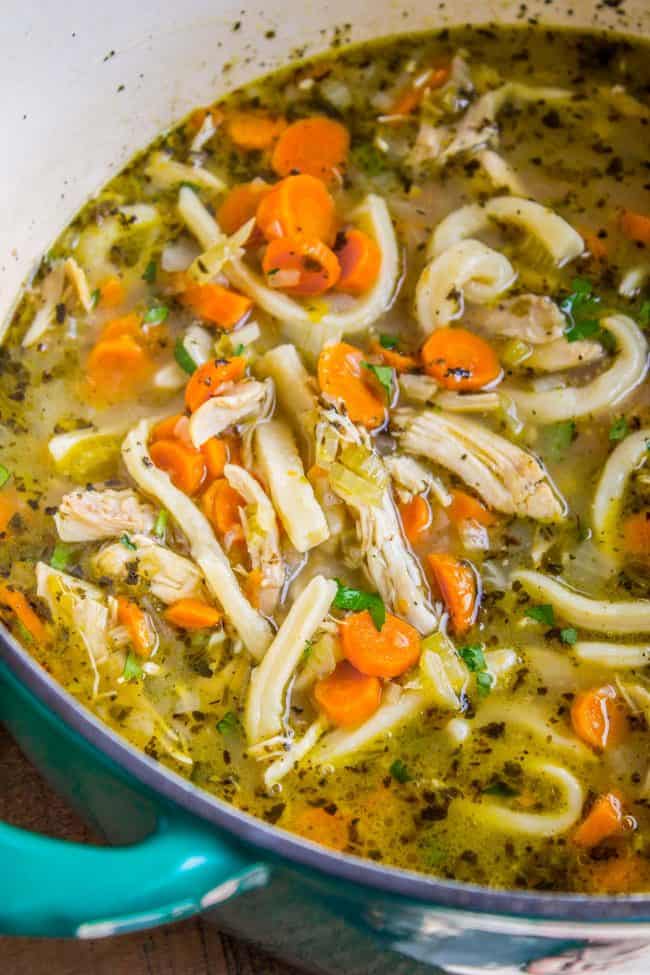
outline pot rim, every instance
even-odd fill
[[[509,929],[513,933],[536,922],[542,924],[546,935],[574,937],[591,933],[603,938],[614,935],[639,937],[644,921],[650,936],[650,894],[610,896],[501,890],[431,877],[327,849],[239,810],[225,801],[194,785],[137,749],[98,719],[53,679],[17,642],[5,627],[0,624],[0,655],[16,679],[34,695],[38,701],[90,744],[151,791],[260,850],[335,878],[391,895],[397,895],[429,904],[438,908],[469,912],[489,923],[490,914],[497,920],[499,930]],[[594,929],[590,933],[584,926],[592,924]],[[575,922],[581,922],[581,931],[576,930]],[[561,922],[571,922],[570,928]]]

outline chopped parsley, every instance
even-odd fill
[[[346,586],[336,579],[338,589],[333,602],[334,608],[357,612],[367,610],[377,630],[381,632],[386,616],[386,610],[382,598],[376,593],[370,593]]]
[[[383,388],[389,403],[391,402],[393,394],[393,371],[392,367],[384,365],[377,365],[363,361],[362,365],[373,374]]]
[[[169,312],[168,306],[159,305],[150,307],[144,314],[144,322],[150,324],[161,324],[167,319]]]
[[[531,605],[525,612],[525,616],[538,622],[549,626],[553,626],[555,621],[554,611],[552,605],[548,604]]]
[[[458,652],[467,667],[469,671],[476,674],[476,683],[479,696],[486,696],[492,689],[494,682],[494,676],[488,672],[487,664],[482,646],[477,644],[459,648]]]
[[[126,681],[136,680],[142,677],[143,673],[143,669],[137,657],[133,651],[129,650],[127,654],[122,675],[123,680]]]
[[[94,309],[97,305],[99,301],[101,296],[101,292],[99,288],[97,288],[92,291],[91,296],[91,307]]]
[[[169,515],[167,511],[163,509],[158,513],[154,527],[153,532],[156,537],[162,540],[165,538]]]
[[[314,641],[310,639],[306,641],[303,651],[302,659],[305,663],[309,659],[313,651]]]
[[[235,356],[240,356],[243,354],[245,347],[243,343],[239,343],[235,348],[233,354]]]
[[[156,281],[157,273],[157,265],[156,261],[152,260],[148,262],[142,275],[142,279],[149,283],[153,283]]]
[[[639,316],[639,322],[643,327],[647,327],[650,323],[650,300],[645,300],[642,304],[640,309]]]
[[[482,790],[484,795],[494,796],[506,798],[512,798],[519,795],[518,791],[506,783],[500,780],[496,780]]]
[[[600,330],[600,322],[598,316],[600,298],[593,293],[591,282],[577,277],[572,283],[572,290],[567,297],[560,302],[560,309],[567,317],[570,323],[569,327],[565,332],[565,336],[570,343],[576,341],[595,336]]]
[[[490,693],[491,690],[494,683],[494,677],[486,670],[477,673],[476,678],[477,689],[479,696],[483,697]]]
[[[544,442],[549,455],[553,460],[559,460],[563,457],[575,438],[576,430],[575,422],[571,420],[563,421],[545,427],[544,432]]]
[[[237,730],[238,722],[237,715],[232,711],[228,711],[224,715],[216,724],[216,728],[219,733],[223,735],[233,734]]]
[[[177,363],[185,372],[191,375],[196,371],[197,365],[188,352],[181,338],[178,338],[174,348],[174,356]]]
[[[352,151],[351,156],[355,165],[371,177],[377,176],[385,170],[387,166],[386,156],[376,146],[371,143],[366,141],[355,147]]]
[[[411,780],[412,777],[406,765],[403,760],[398,758],[394,760],[390,767],[389,771],[392,778],[398,782],[403,784]]]
[[[60,542],[56,544],[50,559],[50,565],[53,569],[61,571],[65,569],[68,565],[72,554],[70,548],[65,544]]]
[[[398,344],[398,339],[394,336],[386,334],[380,334],[379,339],[380,345],[384,348],[389,350],[393,350],[397,348]]]
[[[128,534],[124,533],[120,538],[120,541],[123,546],[132,551],[137,551],[137,546],[133,543]]]
[[[612,424],[609,431],[609,441],[619,441],[624,439],[629,432],[629,429],[627,421],[625,417],[618,417]]]
[[[0,488],[4,487],[7,483],[11,477],[11,473],[8,468],[1,464],[0,465]]]
[[[564,628],[560,630],[560,638],[562,642],[568,645],[572,645],[576,643],[578,636],[577,629],[570,627],[568,628]]]

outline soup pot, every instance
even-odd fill
[[[124,742],[77,704],[3,630],[0,636],[0,717],[37,767],[110,842],[102,847],[75,845],[0,825],[0,933],[90,938],[137,930],[206,910],[220,925],[320,973],[493,972],[497,973],[642,972],[650,969],[650,895],[610,898],[498,891],[433,879],[332,852],[252,818],[200,790]],[[305,0],[296,7],[279,0],[242,10],[241,0],[114,0],[110,5],[71,0],[54,8],[44,0],[3,0],[0,73],[3,106],[3,147],[0,163],[0,321],[6,321],[20,286],[49,244],[87,198],[137,150],[190,109],[297,56],[373,36],[474,22],[519,23],[529,21],[650,35],[650,7],[647,0],[530,0],[455,0],[445,3],[356,0]]]

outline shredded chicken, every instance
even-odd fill
[[[396,453],[385,457],[384,462],[389,472],[398,495],[401,501],[407,502],[415,495],[422,494],[430,489],[442,506],[446,508],[451,502],[451,497],[442,481],[437,477],[424,465],[414,458],[403,454]]]
[[[403,449],[409,453],[426,457],[453,472],[479,493],[489,506],[504,512],[546,521],[559,521],[566,513],[566,505],[554,489],[544,468],[532,455],[478,423],[456,415],[452,417],[430,410],[418,411],[406,408],[395,412],[393,417],[394,431]]]
[[[255,417],[259,421],[269,416],[273,410],[274,396],[274,388],[271,379],[260,382],[253,380],[246,380],[241,382],[225,386],[221,394],[210,398],[192,414],[189,425],[190,437],[195,447],[199,447],[212,437],[218,436],[227,429]]]
[[[556,372],[561,372],[600,361],[605,355],[605,351],[601,343],[587,340],[582,340],[570,342],[564,337],[546,345],[536,347],[524,362],[525,367],[541,372],[551,373]]]
[[[283,584],[285,575],[283,558],[281,554],[278,522],[272,503],[258,481],[242,467],[229,464],[224,467],[224,474],[228,482],[246,501],[246,507],[240,510],[245,539],[253,570],[259,571],[261,575],[260,590],[258,607],[263,614],[269,616],[275,611]]]
[[[82,542],[106,539],[130,532],[145,534],[152,530],[155,522],[155,512],[151,506],[140,501],[135,492],[129,489],[121,490],[106,489],[97,491],[89,490],[69,493],[62,498],[55,519],[57,530],[61,539],[66,542]]]
[[[473,305],[467,309],[467,314],[473,325],[483,328],[492,334],[520,339],[534,345],[542,345],[562,338],[567,325],[566,320],[555,302],[548,297],[531,294],[524,294],[501,300],[493,306]]]
[[[188,558],[181,556],[164,546],[143,535],[132,535],[129,539],[129,548],[120,542],[110,544],[98,552],[92,559],[93,572],[97,578],[109,577],[121,581],[128,581],[133,572],[138,580],[144,579],[153,595],[163,603],[170,604],[182,598],[204,598],[202,573]]]

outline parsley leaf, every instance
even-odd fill
[[[1,464],[0,465],[0,488],[4,487],[11,477],[11,473],[8,468]]]
[[[243,354],[245,347],[243,343],[239,343],[235,348],[233,354],[235,356],[240,356]]]
[[[61,571],[65,569],[69,563],[71,555],[71,549],[65,544],[60,542],[56,544],[50,559],[50,565],[53,569]]]
[[[487,665],[482,647],[479,645],[472,645],[459,648],[458,652],[469,670],[472,672],[478,672],[486,670]]]
[[[536,621],[552,627],[555,622],[554,611],[552,605],[548,604],[531,605],[525,612],[525,616]]]
[[[143,320],[145,323],[152,324],[161,324],[167,319],[169,311],[167,307],[163,305],[152,306],[145,312]]]
[[[639,316],[639,322],[643,328],[650,325],[650,300],[645,300],[642,304],[640,309]]]
[[[120,541],[123,546],[130,550],[135,551],[137,550],[137,546],[132,542],[128,534],[124,533],[120,538]]]
[[[166,531],[169,515],[167,511],[163,509],[158,514],[154,525],[153,532],[156,537],[164,541]]]
[[[312,653],[314,644],[313,638],[306,641],[303,651],[302,658],[303,662],[308,661]]]
[[[384,348],[389,350],[393,350],[397,348],[398,344],[398,339],[394,336],[386,334],[380,334],[379,339],[380,345]]]
[[[584,279],[577,278],[572,281],[572,290],[567,297],[561,301],[559,307],[569,320],[570,324],[565,333],[567,340],[571,342],[594,336],[600,329],[598,314],[600,302],[600,298],[593,294],[591,282]]]
[[[483,697],[490,693],[491,690],[494,683],[494,677],[486,669],[477,673],[476,678],[477,688],[479,696]]]
[[[101,295],[100,289],[98,287],[92,291],[91,296],[91,307],[94,309],[97,305],[100,299]]]
[[[143,675],[143,669],[137,657],[133,651],[129,650],[127,654],[123,671],[122,676],[125,681],[137,680]]]
[[[148,263],[142,275],[142,279],[149,283],[154,283],[156,279],[157,275],[157,265],[156,261],[152,260],[148,262]]]
[[[569,628],[560,629],[560,638],[563,643],[570,645],[572,645],[576,643],[578,636],[577,629],[570,627]]]
[[[575,422],[571,420],[563,421],[545,427],[544,432],[544,442],[549,455],[553,460],[560,460],[564,455],[575,438],[576,428]]]
[[[622,440],[627,436],[629,429],[627,421],[625,417],[620,417],[612,423],[609,432],[609,441],[618,441]]]
[[[373,374],[385,391],[388,402],[392,401],[393,391],[393,370],[390,366],[382,365],[377,365],[363,361],[362,365]]]
[[[181,338],[178,338],[175,345],[174,352],[174,356],[177,363],[185,372],[191,375],[196,371],[197,365],[192,358],[186,348]]]
[[[352,159],[356,167],[364,171],[367,175],[372,177],[378,175],[386,169],[387,165],[387,160],[385,155],[372,143],[366,141],[353,148],[351,153]]]
[[[412,777],[406,765],[403,760],[398,758],[391,764],[389,771],[391,776],[397,781],[402,784],[410,781]]]
[[[227,711],[224,715],[216,724],[216,728],[219,733],[223,735],[231,734],[236,731],[238,724],[238,719],[236,714],[231,711]]]
[[[353,611],[368,611],[377,630],[381,632],[386,616],[386,610],[382,599],[378,594],[348,587],[343,584],[339,580],[335,579],[338,589],[332,605],[337,609]]]
[[[507,798],[511,798],[519,795],[518,791],[506,783],[500,780],[496,780],[481,791],[485,795]]]

